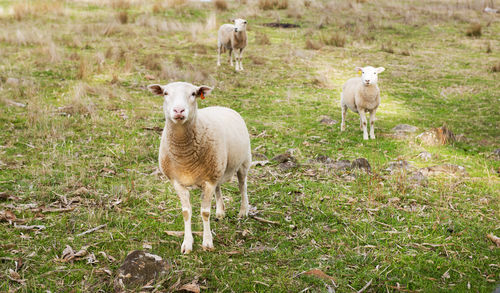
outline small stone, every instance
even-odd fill
[[[456,141],[456,137],[450,129],[443,125],[442,127],[430,129],[418,135],[416,139],[421,142],[421,144],[432,146],[445,145],[443,144],[451,143]]]
[[[394,132],[397,132],[412,133],[416,132],[418,129],[418,127],[412,125],[404,124],[399,124],[392,128],[393,133]]]
[[[412,174],[409,178],[409,180],[418,185],[424,186],[427,185],[427,177],[423,175],[423,173],[419,171],[416,172]]]
[[[124,262],[117,271],[117,276],[114,281],[114,287],[116,292],[121,292],[126,288],[134,288],[141,287],[158,278],[166,274],[171,267],[170,265],[159,256],[143,251],[136,250],[128,254]]]
[[[369,172],[371,171],[371,167],[367,159],[365,158],[359,158],[352,161],[351,166],[352,169],[363,169],[367,172]]]
[[[391,174],[392,174],[397,171],[408,171],[414,167],[411,165],[405,160],[397,160],[399,161],[390,162],[385,170]]]
[[[350,170],[351,168],[351,162],[348,160],[338,160],[333,163],[328,165],[331,169],[344,171],[345,170]]]
[[[431,159],[432,158],[432,154],[426,151],[424,151],[420,153],[416,156],[419,158],[423,160],[423,161],[427,161]]]
[[[327,116],[322,116],[320,121],[318,121],[322,124],[329,125],[333,125],[339,122],[336,120],[334,120]]]

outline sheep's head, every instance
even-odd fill
[[[171,121],[176,124],[178,123],[183,124],[191,120],[196,116],[197,104],[196,98],[199,97],[203,98],[203,97],[211,92],[212,88],[205,86],[196,86],[192,84],[184,82],[175,82],[163,86],[158,84],[149,85],[148,88],[153,94],[164,96],[164,104],[163,106],[166,119]]]
[[[246,31],[247,20],[238,18],[233,20],[235,27],[235,32]]]
[[[374,85],[377,84],[378,78],[378,74],[384,71],[385,69],[386,68],[382,67],[375,68],[371,66],[366,66],[368,67],[356,67],[355,71],[360,72],[361,72],[362,76],[361,77],[364,86]]]

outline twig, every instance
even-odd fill
[[[259,216],[250,216],[251,218],[260,222],[271,224],[277,225],[281,224],[279,222],[273,221],[258,217]]]
[[[360,293],[367,289],[371,284],[373,279],[371,279],[363,288],[356,292],[359,293]]]
[[[76,235],[77,237],[81,236],[94,232],[107,226],[107,224],[103,224],[103,225],[98,226],[94,228],[90,229],[86,231]]]

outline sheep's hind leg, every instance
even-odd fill
[[[240,218],[247,217],[248,215],[249,210],[249,206],[247,190],[247,177],[249,165],[242,165],[238,171],[237,172],[237,176],[239,184],[239,188],[241,195],[241,204],[239,213],[238,217]]]
[[[213,240],[210,227],[210,214],[211,202],[216,186],[208,182],[206,182],[203,187],[203,191],[201,205],[201,215],[203,223],[203,239],[202,246],[203,250],[214,250]]]
[[[221,184],[217,185],[215,190],[216,204],[216,218],[219,219],[223,219],[225,216],[225,208],[223,199],[221,191],[221,186],[219,185]]]
[[[180,199],[182,208],[182,212],[184,221],[184,238],[183,242],[181,246],[181,253],[187,254],[192,251],[193,243],[193,238],[191,228],[191,223],[192,209],[189,198],[189,193],[188,189],[176,182],[173,182],[174,189],[175,189]]]
[[[242,71],[243,71],[242,60],[242,55],[243,49],[240,49],[239,54],[238,61],[239,59],[239,70]]]
[[[217,66],[221,66],[220,58],[221,52],[221,46],[219,43],[218,47],[218,51],[217,62]]]
[[[370,137],[371,139],[375,139],[374,128],[375,116],[376,110],[372,110],[372,112],[370,114]]]
[[[347,106],[345,105],[343,105],[341,106],[342,114],[341,131],[345,131],[346,127],[346,123],[345,123],[347,111]]]
[[[361,127],[363,131],[363,138],[364,140],[368,140],[367,123],[366,115],[364,109],[359,109],[360,121]]]
[[[229,56],[230,66],[233,66],[233,56],[232,52],[233,52],[232,48],[228,50],[229,52]]]

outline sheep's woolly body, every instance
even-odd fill
[[[220,28],[218,34],[219,46],[223,46],[224,48],[233,50],[238,49],[244,49],[247,44],[247,36],[246,31],[235,32],[235,25],[231,24],[223,24]]]
[[[251,161],[251,155],[249,137],[245,123],[239,114],[231,109],[220,107],[210,107],[198,110],[195,119],[182,126],[167,122],[162,135],[159,157],[160,169],[170,180],[175,180],[184,186],[195,186],[202,187],[203,182],[209,182],[215,185],[221,184],[229,180],[242,165],[248,166]]]
[[[361,108],[365,110],[365,112],[370,112],[377,109],[380,103],[380,90],[376,84],[368,86],[364,86],[360,77],[350,79],[344,84],[342,94],[342,104],[345,105],[354,112],[358,113],[358,109]]]

